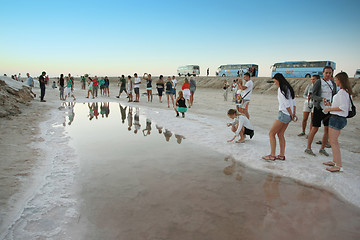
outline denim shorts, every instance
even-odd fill
[[[340,130],[344,128],[347,124],[347,119],[344,117],[336,115],[331,115],[329,121],[329,127],[334,129],[336,130]]]
[[[286,124],[290,123],[292,119],[291,120],[291,116],[286,114],[281,111],[279,111],[277,119],[278,120]]]

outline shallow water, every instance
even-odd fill
[[[180,136],[168,129],[163,128],[141,114],[141,109],[122,106],[117,103],[100,103],[92,105],[77,103],[67,120],[67,132],[72,138],[72,144],[78,151],[80,162],[80,173],[76,180],[77,196],[81,202],[79,222],[67,231],[71,235],[83,239],[290,239],[354,239],[359,237],[360,210],[340,200],[329,192],[299,184],[292,180],[249,169],[234,161],[231,156],[225,156],[201,147],[186,140],[186,136]]]
[[[67,134],[71,139],[70,144],[77,150],[79,170],[72,188],[75,192],[75,203],[67,207],[62,200],[50,211],[41,211],[39,217],[34,218],[26,224],[19,220],[20,230],[24,229],[32,233],[33,239],[46,239],[48,235],[52,239],[358,239],[360,235],[360,210],[324,190],[302,185],[290,179],[246,168],[232,158],[213,151],[209,148],[200,147],[186,138],[160,126],[142,114],[141,109],[124,106],[117,103],[97,103],[89,104],[77,103],[60,109],[68,112],[64,124]],[[10,239],[24,239],[14,230]],[[67,193],[63,193],[62,198],[69,201]],[[29,208],[33,214],[39,210]],[[52,201],[57,199],[45,197],[45,190],[43,196]],[[184,127],[188,124],[184,118]],[[48,200],[37,200],[44,203]],[[58,128],[62,125],[53,126]]]

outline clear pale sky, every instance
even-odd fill
[[[200,66],[201,75],[206,75],[206,69],[210,67],[210,75],[214,75],[218,65],[234,63],[255,63],[259,65],[259,76],[270,76],[270,66],[276,62],[302,60],[330,60],[337,63],[336,73],[342,70],[353,76],[356,69],[360,67],[360,0],[335,1],[331,0],[293,1],[225,1],[144,1],[97,1],[85,0],[62,1],[28,0],[24,1],[10,0],[0,0],[1,11],[0,16],[0,75],[30,72],[32,76],[38,76],[44,69],[51,76],[57,76],[61,73],[77,75],[83,74],[116,76],[120,74],[147,73],[169,75],[176,74],[177,66],[195,64]]]

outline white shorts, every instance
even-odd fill
[[[190,89],[184,89],[183,91],[183,95],[186,100],[190,100],[190,94],[191,96]]]
[[[312,108],[309,107],[309,103],[307,99],[306,101],[305,99],[303,107],[303,112],[312,112]]]
[[[72,95],[72,93],[71,88],[68,88],[68,86],[65,90],[65,95],[70,95],[68,94]]]

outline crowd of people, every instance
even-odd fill
[[[312,149],[312,144],[315,136],[322,123],[324,127],[324,132],[319,151],[320,155],[329,156],[325,148],[332,148],[333,160],[322,164],[329,166],[325,169],[331,172],[339,172],[343,171],[338,137],[347,123],[347,117],[353,106],[351,97],[352,91],[348,76],[345,72],[338,73],[333,79],[333,70],[329,65],[323,68],[323,79],[318,75],[313,76],[311,82],[305,89],[304,96],[302,131],[298,136],[306,136],[307,142],[306,154],[316,156]],[[290,122],[297,121],[295,95],[293,88],[282,74],[278,73],[273,76],[274,83],[278,88],[277,96],[279,105],[278,116],[269,132],[270,154],[262,157],[266,161],[285,160],[285,132]],[[225,79],[223,88],[224,92],[224,101],[228,101],[228,94],[232,89],[235,108],[228,110],[227,115],[234,121],[227,124],[235,135],[229,142],[235,141],[235,137],[239,137],[238,143],[244,143],[247,134],[251,139],[254,135],[254,128],[250,121],[250,116],[248,110],[254,85],[250,73],[245,73],[243,79],[234,80],[231,87]],[[197,84],[193,78],[185,78],[181,90],[177,92],[178,83],[175,76],[168,76],[166,82],[161,74],[156,82],[157,93],[161,104],[163,94],[165,92],[168,108],[172,107],[176,113],[176,117],[185,116],[186,109],[192,107]],[[151,103],[153,99],[153,80],[151,74],[144,73],[141,79],[135,72],[133,79],[129,74],[126,80],[123,74],[118,80],[119,94],[115,97],[119,98],[124,91],[129,102],[140,102],[140,87],[142,83],[146,83],[146,89],[147,101]],[[98,98],[98,89],[100,85],[100,95],[110,97],[108,76],[100,79],[97,77],[81,76],[81,83],[82,89],[88,88],[87,97]],[[74,88],[74,79],[69,72],[67,77],[61,74],[58,82],[60,94],[60,100],[65,100],[71,96],[76,100],[73,92]],[[39,78],[41,94],[40,98],[41,102],[45,102],[45,86],[48,81],[45,70]],[[98,108],[97,103],[89,104],[90,113],[88,118],[98,118]],[[26,82],[30,89],[35,86],[33,79],[28,72]],[[135,133],[139,130],[138,115],[136,112],[134,118]],[[309,134],[305,133],[309,115],[311,120]],[[99,107],[104,109],[105,116],[109,114],[107,105]],[[277,136],[279,143],[279,155],[276,154]],[[151,128],[147,127],[144,132],[150,135]],[[16,80],[21,81],[20,73]],[[129,117],[133,112],[129,110]],[[133,101],[133,92],[136,96]],[[31,91],[35,98],[37,96]]]

